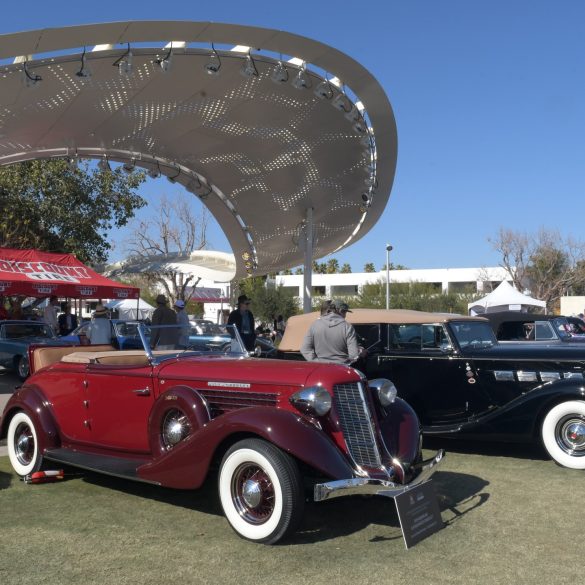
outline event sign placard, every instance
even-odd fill
[[[410,548],[425,538],[441,529],[443,525],[437,498],[431,481],[427,481],[395,497],[394,498],[406,547]]]

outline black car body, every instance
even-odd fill
[[[559,463],[568,467],[585,469],[585,347],[578,344],[541,345],[527,343],[503,344],[498,342],[488,321],[482,318],[398,310],[356,310],[346,316],[353,323],[362,346],[368,349],[368,355],[355,365],[370,379],[381,377],[389,378],[397,387],[398,395],[410,403],[419,416],[425,435],[458,436],[519,442],[526,442],[541,438],[549,454]],[[278,353],[281,358],[303,359],[297,351],[310,324],[318,317],[317,313],[290,318]]]

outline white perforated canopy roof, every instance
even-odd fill
[[[352,58],[319,42],[277,30],[201,22],[121,22],[0,35],[0,166],[34,158],[85,157],[127,163],[167,176],[201,198],[222,227],[235,254],[237,276],[265,273],[303,264],[303,237],[308,208],[313,210],[314,257],[321,257],[360,239],[380,218],[390,194],[396,163],[396,128],[389,100],[375,78]]]

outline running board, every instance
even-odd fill
[[[64,448],[46,450],[43,454],[43,458],[55,462],[107,475],[151,484],[160,485],[160,482],[156,482],[142,479],[137,474],[137,469],[141,466],[148,462],[144,460],[132,460],[118,457],[88,453]]]

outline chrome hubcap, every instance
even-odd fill
[[[30,428],[27,424],[22,423],[16,428],[14,449],[16,457],[20,464],[25,465],[25,466],[31,463],[34,455],[35,446],[34,437]]]
[[[571,455],[578,456],[585,456],[585,420],[574,415],[571,415],[559,421],[556,430],[556,435],[557,443],[562,450]]]
[[[162,423],[162,439],[164,447],[168,450],[172,448],[181,441],[185,439],[189,435],[190,429],[189,421],[182,411],[174,409],[167,412]]]
[[[251,508],[255,508],[258,507],[262,499],[262,496],[260,484],[256,481],[250,480],[246,480],[244,483],[242,497],[246,505]]]

